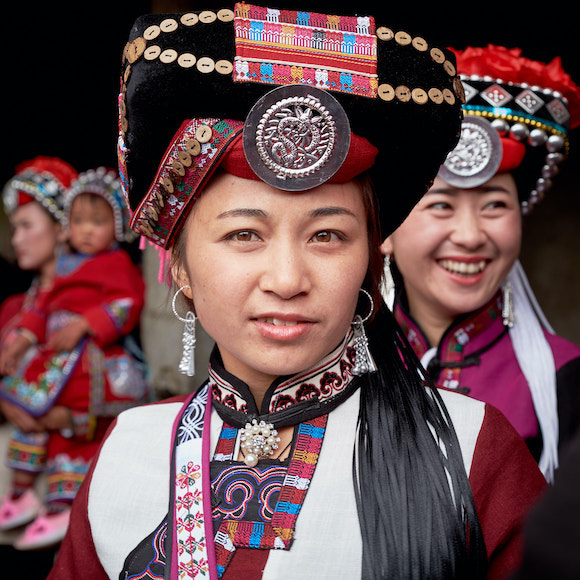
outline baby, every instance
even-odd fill
[[[103,167],[80,174],[68,192],[65,207],[68,214],[70,252],[59,257],[55,279],[50,292],[44,293],[20,321],[18,338],[0,355],[0,369],[6,377],[0,382],[0,397],[5,415],[16,426],[8,451],[8,465],[12,470],[12,487],[0,503],[0,529],[12,529],[32,521],[14,543],[17,549],[35,549],[58,543],[66,531],[71,504],[110,421],[122,410],[151,400],[142,365],[125,347],[127,337],[139,323],[144,299],[144,283],[140,272],[120,243],[128,240],[128,214],[115,173]],[[48,474],[48,489],[44,509],[34,490],[35,479],[42,470]]]

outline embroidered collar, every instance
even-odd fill
[[[508,330],[502,325],[501,310],[502,304],[501,295],[499,291],[490,301],[474,312],[457,317],[444,333],[437,347],[437,353],[429,365],[429,370],[434,379],[440,384],[448,388],[458,388],[461,368],[480,363],[477,355],[492,346]],[[398,297],[394,308],[395,318],[403,329],[408,340],[418,357],[422,358],[430,347],[429,343],[423,331],[407,310],[402,298]],[[493,326],[497,327],[497,332],[491,332],[486,343],[475,352],[465,353],[468,343]]]
[[[350,329],[345,338],[337,348],[318,363],[309,369],[294,376],[279,377],[269,386],[262,403],[262,409],[258,410],[248,385],[224,370],[219,351],[215,347],[210,359],[209,376],[209,384],[212,394],[214,407],[222,419],[238,429],[254,417],[273,423],[277,428],[297,424],[328,413],[353,393],[360,383],[351,371],[354,364],[354,332]]]

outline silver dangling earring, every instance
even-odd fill
[[[195,374],[195,349],[196,341],[195,326],[196,318],[194,313],[190,310],[186,313],[185,318],[181,317],[177,312],[175,303],[179,293],[186,289],[190,289],[190,286],[186,285],[179,288],[174,295],[172,302],[172,306],[173,312],[177,319],[185,324],[182,339],[182,343],[183,347],[182,356],[179,366],[179,372],[192,378]]]
[[[384,258],[384,268],[383,275],[381,279],[380,290],[384,301],[388,308],[392,311],[394,305],[395,295],[395,283],[392,274],[390,264],[390,255],[386,254]]]
[[[374,302],[370,294],[366,290],[361,288],[360,291],[366,295],[370,302],[370,311],[364,319],[359,315],[355,315],[352,325],[354,332],[355,364],[352,369],[353,374],[357,376],[376,371],[376,367],[368,346],[368,339],[365,332],[364,324],[370,317],[374,310]]]
[[[515,320],[511,282],[507,280],[502,286],[502,318],[504,326],[511,328],[513,327]]]

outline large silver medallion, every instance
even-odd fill
[[[292,191],[301,191],[315,187],[330,179],[344,162],[350,146],[350,126],[345,111],[336,99],[323,90],[299,85],[290,85],[273,90],[257,102],[249,113],[244,130],[244,150],[249,164],[260,179],[280,189]]]
[[[462,124],[460,140],[454,150],[449,153],[439,172],[439,176],[450,185],[460,188],[474,188],[486,182],[494,176],[501,162],[503,150],[500,138],[497,132],[486,119],[475,116],[467,116]]]

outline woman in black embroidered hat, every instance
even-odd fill
[[[456,393],[440,392],[433,386],[380,297],[379,286],[383,269],[379,243],[399,225],[427,188],[446,154],[456,144],[461,120],[461,93],[451,53],[406,32],[391,29],[374,18],[274,9],[241,3],[230,9],[175,15],[150,15],[137,19],[126,47],[120,101],[119,157],[134,229],[170,256],[174,313],[184,322],[182,372],[191,375],[197,319],[216,342],[206,383],[194,394],[120,414],[76,499],[68,534],[49,578],[379,578],[502,578],[518,561],[519,523],[545,482],[526,446],[504,418],[486,405]]]

